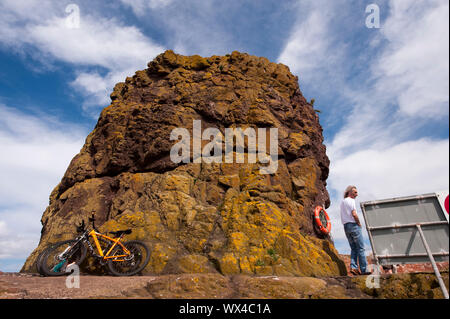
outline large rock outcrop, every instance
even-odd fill
[[[300,92],[298,78],[292,75],[287,66],[270,62],[265,58],[234,52],[230,55],[205,58],[198,56],[183,56],[167,50],[148,64],[148,68],[116,85],[111,95],[112,103],[102,111],[96,127],[89,135],[79,154],[74,157],[60,183],[51,194],[50,203],[42,217],[42,235],[39,245],[26,261],[22,271],[33,271],[36,256],[50,243],[74,237],[75,225],[95,212],[100,231],[134,228],[128,239],[146,240],[152,251],[150,261],[144,272],[153,274],[218,272],[224,274],[262,274],[319,276],[338,275],[346,272],[331,241],[323,237],[314,229],[313,210],[316,205],[329,206],[329,196],[326,189],[329,161],[326,155],[321,128],[317,114]],[[261,174],[260,168],[267,164],[246,162],[196,163],[175,163],[170,157],[170,150],[177,141],[169,139],[173,128],[186,128],[193,137],[193,120],[201,121],[202,130],[215,127],[223,133],[228,128],[278,128],[278,149],[277,170],[271,174]],[[244,152],[250,149],[246,138]],[[91,264],[86,271],[96,271]],[[210,142],[204,139],[202,146]]]

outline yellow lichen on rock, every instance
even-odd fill
[[[220,270],[222,274],[239,274],[240,272],[239,263],[237,259],[233,253],[225,253],[223,257],[219,260],[219,264]]]
[[[285,65],[274,63],[263,57],[257,57],[235,51],[225,56],[184,56],[168,50],[158,56],[143,70],[117,84],[111,94],[112,103],[101,112],[97,125],[87,138],[84,146],[71,162],[61,181],[51,193],[50,202],[42,217],[43,230],[40,243],[23,266],[23,271],[34,271],[36,257],[48,244],[77,236],[75,224],[95,213],[97,226],[104,233],[131,228],[132,232],[123,240],[143,240],[151,250],[150,262],[143,272],[158,274],[192,272],[218,272],[224,274],[256,274],[261,275],[322,276],[343,274],[343,269],[330,238],[324,238],[313,226],[313,210],[316,205],[329,205],[329,197],[325,187],[329,164],[317,115],[300,91],[297,79]],[[237,147],[232,148],[233,163],[193,163],[193,142],[189,142],[190,163],[175,163],[169,155],[175,142],[170,138],[173,128],[185,128],[192,138],[194,120],[201,120],[202,130],[215,127],[223,134],[227,128],[265,129],[265,153],[270,156],[270,129],[278,128],[277,151],[279,156],[270,157],[278,169],[272,174],[262,174],[260,168],[267,165],[260,156],[255,163],[249,163],[249,138],[244,139],[244,163],[237,162]],[[201,148],[210,142],[203,138]]]

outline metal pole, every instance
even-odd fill
[[[376,265],[377,269],[377,273],[379,273],[380,269],[380,265],[378,257],[375,251],[375,248],[373,238],[370,229],[368,225],[368,222],[366,214],[365,207],[362,203],[360,203],[361,211],[362,211],[365,222],[366,227],[369,238],[372,248],[372,254],[375,260]]]
[[[429,255],[426,253],[415,253],[411,254],[401,254],[383,255],[379,255],[378,258],[381,259],[400,258],[407,258],[422,257],[426,257]],[[432,253],[433,257],[434,256],[442,257],[449,256],[449,253],[447,252],[444,252],[440,253]]]
[[[433,193],[429,193],[427,194],[415,196],[409,196],[394,198],[386,199],[382,200],[378,200],[362,202],[361,205],[376,205],[388,203],[403,201],[416,200],[414,199],[421,200],[431,198],[435,198],[437,194]]]
[[[394,225],[382,226],[370,227],[367,229],[373,231],[376,230],[394,229],[403,228],[409,228],[416,227],[417,223],[413,223],[409,224]],[[448,225],[448,222],[446,221],[438,221],[436,222],[423,222],[419,224],[422,226],[431,226],[444,225]]]
[[[422,231],[421,227],[418,223],[416,226],[418,230],[424,246],[427,252],[429,258],[432,264],[435,274],[437,278],[445,299],[449,299],[449,295],[446,288],[440,273],[438,269],[433,256]]]

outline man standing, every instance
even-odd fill
[[[370,274],[367,270],[367,264],[362,233],[361,228],[361,224],[357,214],[355,199],[358,196],[358,192],[355,186],[351,185],[346,188],[344,195],[344,199],[341,203],[340,209],[341,221],[344,226],[345,233],[347,237],[351,250],[351,257],[350,272],[355,275],[364,274]],[[358,264],[361,272],[358,271]]]

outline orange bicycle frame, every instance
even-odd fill
[[[117,239],[104,235],[93,230],[88,234],[93,238],[93,239],[99,254],[104,260],[109,259],[124,257],[126,257],[130,255],[130,251],[121,243],[121,237],[117,238]],[[102,237],[106,239],[107,240],[114,242],[114,243],[111,247],[106,254],[104,254],[99,242],[98,237]],[[109,256],[109,255],[112,251],[116,245],[122,246],[121,247],[125,253],[125,254],[121,255],[117,255]],[[125,261],[122,259],[114,259],[114,261]]]

